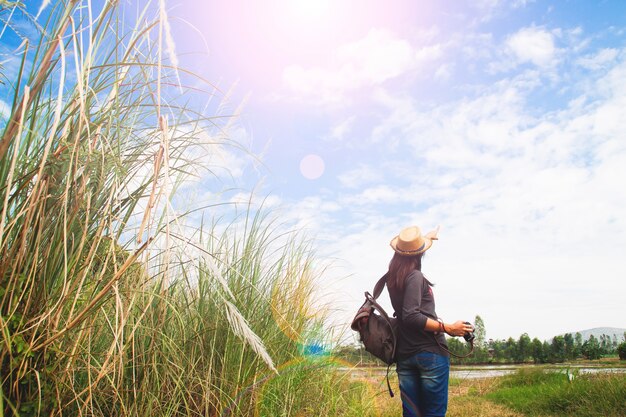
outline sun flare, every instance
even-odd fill
[[[330,11],[330,0],[292,0],[287,2],[288,7],[290,14],[302,20],[315,19],[322,17]]]

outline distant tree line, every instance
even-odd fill
[[[535,337],[532,340],[526,332],[517,339],[512,338],[497,340],[490,339],[486,340],[486,333],[484,323],[480,316],[476,316],[474,323],[475,329],[474,352],[470,357],[462,359],[451,357],[451,363],[456,364],[480,364],[491,363],[496,364],[519,363],[558,363],[580,359],[596,360],[606,356],[615,356],[619,355],[620,359],[626,359],[626,332],[620,341],[616,335],[611,336],[604,334],[598,338],[592,335],[584,342],[581,333],[570,333],[560,336],[555,336],[549,341],[542,341]],[[371,365],[382,364],[360,346],[341,346],[336,353],[340,358],[354,364]],[[460,355],[468,352],[469,347],[462,338],[447,338],[449,350]]]
[[[511,337],[507,339],[495,340],[491,339],[485,340],[486,333],[484,323],[480,316],[475,317],[475,331],[474,354],[464,359],[451,358],[453,363],[469,364],[474,363],[525,363],[530,362],[538,364],[547,363],[558,363],[580,359],[596,360],[606,356],[617,356],[619,348],[626,343],[626,332],[621,341],[614,335],[603,334],[599,338],[592,335],[584,341],[580,332],[574,334],[570,333],[554,337],[549,341],[542,341],[535,337],[531,339],[527,333],[522,334],[517,340]],[[468,351],[465,342],[461,338],[448,338],[448,346],[452,352],[461,352]]]

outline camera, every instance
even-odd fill
[[[463,337],[467,343],[471,343],[474,339],[475,337],[474,332],[465,332],[465,333],[463,336]],[[469,322],[463,322],[466,324],[471,325],[471,323]]]

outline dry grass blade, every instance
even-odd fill
[[[15,146],[11,161],[6,186],[6,191],[0,221],[0,248],[2,247],[4,232],[5,220],[7,213],[9,199],[13,184],[13,177],[18,156],[19,146]],[[19,119],[23,122],[25,113],[27,109],[26,104],[29,100],[30,90],[26,85],[24,92],[24,100],[22,103],[22,107],[20,110],[21,113]],[[21,121],[19,127],[17,134],[17,138],[22,137],[23,124]]]
[[[130,266],[136,261],[139,256],[148,246],[151,242],[150,238],[127,259],[118,271],[93,298],[62,330],[39,345],[32,348],[33,353],[49,345],[75,326],[80,323],[96,304],[104,297],[108,294],[111,288],[123,275]]]
[[[144,214],[137,236],[137,244],[142,242],[145,229],[149,224],[151,215],[157,200],[157,186],[164,155],[164,148],[161,144],[154,157],[152,189],[144,212]]]
[[[70,22],[69,18],[66,18],[59,31],[59,35],[54,39],[43,58],[34,81],[30,88],[30,93],[27,98],[24,94],[15,109],[19,109],[23,107],[30,108],[32,104],[33,97],[37,96],[45,84],[51,68],[54,54],[61,41],[61,36],[67,29]],[[0,141],[0,159],[3,159],[10,144],[16,137],[16,132],[22,122],[22,112],[16,110],[8,121],[2,138]],[[75,3],[75,0],[70,3]]]

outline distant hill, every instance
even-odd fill
[[[596,328],[577,331],[581,334],[583,341],[588,340],[592,334],[598,340],[602,335],[606,334],[612,339],[614,335],[617,337],[618,342],[624,341],[624,334],[626,330],[625,328],[603,327],[599,327],[601,328]],[[573,336],[578,332],[575,331],[571,332]]]

